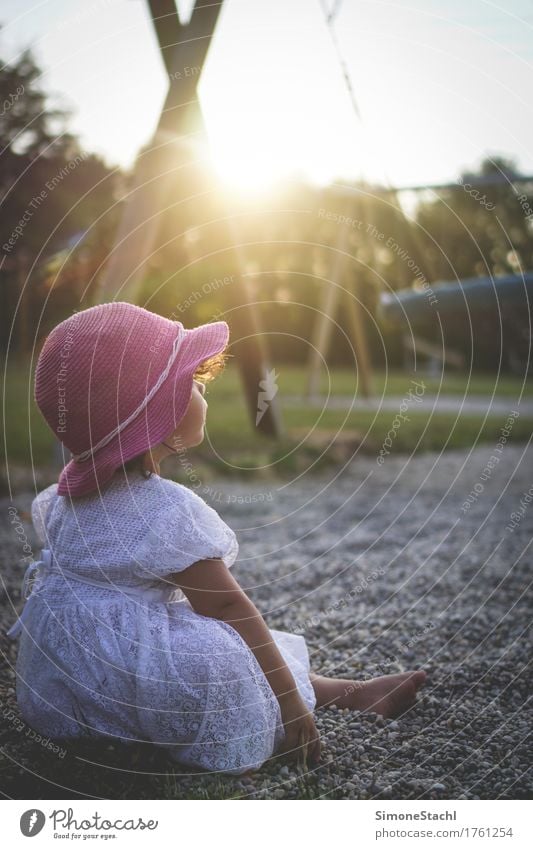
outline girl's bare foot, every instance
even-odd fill
[[[386,675],[363,681],[356,681],[348,679],[331,679],[311,673],[310,677],[317,699],[317,708],[334,704],[341,708],[348,708],[356,710],[374,712],[386,718],[398,717],[414,705],[418,689],[425,683],[426,673],[423,669],[409,672]]]

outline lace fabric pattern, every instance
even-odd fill
[[[132,596],[126,590],[165,586],[165,576],[182,570],[201,559],[221,558],[230,569],[239,554],[235,533],[203,499],[188,488],[155,475],[147,480],[114,479],[102,493],[71,500],[56,494],[56,483],[39,494],[32,504],[32,518],[38,538],[52,550],[58,566],[94,580],[111,582],[102,588],[50,574],[34,601],[21,634],[17,663],[17,699],[23,718],[40,733],[53,739],[74,739],[80,737],[109,737],[126,742],[150,742],[163,746],[172,760],[184,766],[237,774],[259,767],[275,752],[285,738],[278,702],[255,657],[240,635],[229,624],[197,614],[183,597],[167,602],[144,601],[141,591]],[[311,711],[317,702],[309,678],[309,656],[303,636],[271,630],[274,640],[290,668],[304,702]]]

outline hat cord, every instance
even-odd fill
[[[176,449],[172,446],[168,445],[168,443],[164,442],[163,440],[161,444],[163,444],[164,445],[175,453],[179,453],[178,449]]]

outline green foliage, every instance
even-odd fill
[[[305,371],[300,367],[282,368],[278,382],[286,434],[279,443],[267,440],[252,429],[244,401],[239,374],[235,364],[229,364],[219,379],[208,385],[206,396],[209,406],[205,443],[187,454],[185,459],[190,466],[174,464],[170,470],[186,484],[193,472],[202,483],[219,474],[230,477],[291,475],[312,465],[315,470],[348,459],[356,450],[375,456],[391,426],[395,413],[389,409],[367,410],[356,398],[352,411],[348,413],[349,401],[344,409],[310,407],[303,399],[301,404],[284,403],[284,397],[301,395],[305,384]],[[9,414],[5,423],[8,463],[30,467],[50,464],[54,438],[33,400],[33,380],[29,364],[9,363],[6,373],[5,403]],[[436,411],[418,412],[410,407],[409,418],[397,431],[394,442],[394,453],[469,447],[478,442],[496,444],[506,417],[472,414],[466,409],[458,415]],[[468,399],[497,397],[506,399],[511,410],[521,396],[533,398],[533,390],[519,379],[511,377],[453,375],[443,381],[423,376],[427,394],[453,395]],[[399,372],[387,373],[377,372],[375,379],[376,404],[380,398],[403,398],[410,385],[411,375]],[[339,369],[322,378],[321,392],[352,399],[354,391],[354,376],[352,371]],[[522,414],[514,423],[510,439],[527,442],[533,428],[533,420]]]
[[[118,217],[114,199],[117,189],[117,176],[97,157],[82,150],[76,138],[67,131],[68,112],[52,107],[40,83],[42,73],[29,51],[25,51],[13,64],[0,63],[0,194],[1,200],[0,235],[0,350],[25,354],[49,328],[81,305],[90,306],[93,295],[92,279],[111,247]],[[41,316],[45,308],[47,313],[43,326]]]
[[[478,169],[463,173],[457,188],[439,191],[439,197],[424,202],[418,211],[417,220],[423,232],[424,251],[441,279],[508,274],[533,269],[533,223],[525,214],[518,197],[525,193],[531,205],[531,184],[514,184],[520,175],[515,163],[502,157],[483,160]],[[495,178],[501,182],[485,185],[475,185],[477,178]]]

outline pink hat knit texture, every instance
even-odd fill
[[[229,341],[229,326],[222,320],[185,330],[181,322],[167,319],[138,306],[122,302],[113,302],[92,307],[73,315],[55,327],[46,339],[38,360],[35,378],[35,400],[49,426],[74,456],[60,474],[57,493],[61,495],[81,496],[99,490],[124,462],[158,444],[173,432],[187,411],[193,388],[193,375],[200,363],[224,350]]]

